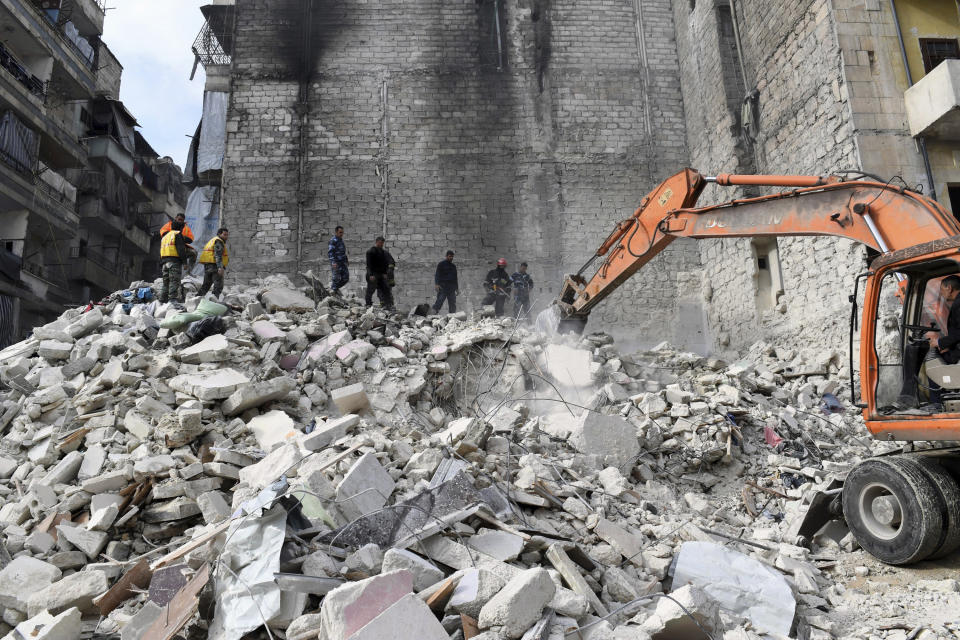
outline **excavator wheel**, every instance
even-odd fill
[[[957,482],[937,460],[929,457],[917,455],[907,457],[918,463],[923,471],[936,487],[940,498],[938,504],[942,511],[945,525],[941,534],[941,539],[937,549],[927,558],[935,559],[947,556],[960,548],[960,486]]]
[[[883,562],[892,565],[906,565],[923,560],[936,551],[944,541],[945,513],[940,506],[942,499],[935,483],[915,459],[892,456],[869,459],[854,467],[847,476],[842,493],[843,514],[852,533],[862,548]]]

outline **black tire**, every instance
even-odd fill
[[[918,463],[923,471],[937,488],[940,499],[938,503],[941,510],[945,525],[941,534],[939,543],[937,547],[928,558],[933,559],[945,557],[960,548],[960,486],[956,481],[936,459],[917,455],[909,457]]]
[[[938,508],[941,498],[937,487],[917,461],[901,457],[885,457],[865,460],[848,473],[842,493],[843,513],[850,530],[861,547],[882,562],[893,565],[904,565],[918,562],[930,556],[942,542],[945,526],[943,509]],[[890,523],[884,523],[875,516],[874,502],[878,497],[890,498],[899,507],[899,515]]]

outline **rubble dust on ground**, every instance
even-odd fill
[[[873,444],[852,407],[841,354],[814,350],[796,352],[761,343],[730,362],[679,351],[665,344],[647,352],[623,354],[606,334],[550,337],[510,318],[397,315],[363,307],[356,298],[313,300],[282,276],[226,291],[222,304],[191,298],[184,309],[152,302],[142,292],[117,292],[101,306],[74,309],[0,353],[0,523],[0,623],[5,638],[148,638],[499,639],[850,638],[907,640],[957,635],[960,600],[955,558],[910,569],[884,567],[862,552],[839,522],[809,540],[798,540],[793,528],[813,487],[829,487],[859,460],[892,445]]]

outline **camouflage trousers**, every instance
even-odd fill
[[[178,261],[167,261],[162,264],[162,286],[158,298],[160,302],[167,302],[171,300],[182,302],[184,298],[182,283],[182,263]]]

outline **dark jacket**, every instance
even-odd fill
[[[179,257],[165,257],[161,259],[161,263],[176,262],[186,263],[188,254],[187,246],[182,232],[176,235],[175,240],[175,246]]]
[[[516,296],[519,299],[529,299],[530,290],[534,287],[532,277],[527,273],[520,273],[519,271],[512,274],[511,278]]]
[[[939,348],[944,351],[940,354],[946,362],[950,364],[955,364],[960,362],[960,296],[952,303],[950,308],[947,323],[946,332],[939,337],[938,342]]]
[[[490,292],[496,292],[497,295],[505,296],[509,294],[511,289],[511,280],[509,275],[503,267],[498,267],[488,272],[484,283],[485,288]]]
[[[386,249],[373,246],[366,253],[366,269],[368,275],[386,275],[390,269],[390,265],[394,264],[394,260],[390,254]]]
[[[435,274],[435,284],[447,290],[459,290],[457,268],[453,262],[444,259],[437,266]]]

